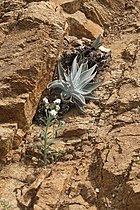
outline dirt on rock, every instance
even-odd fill
[[[21,210],[121,210],[140,210],[140,23],[140,17],[139,13],[140,9],[140,5],[139,1],[105,1],[105,13],[111,12],[109,22],[104,25],[104,36],[103,40],[106,47],[111,49],[112,58],[108,65],[98,74],[98,78],[104,78],[104,83],[95,93],[101,97],[99,101],[91,101],[86,105],[86,114],[82,115],[76,107],[72,108],[63,118],[66,123],[63,131],[58,134],[61,140],[54,145],[58,155],[61,150],[61,155],[52,161],[45,167],[39,167],[33,158],[27,157],[27,149],[25,145],[31,143],[38,137],[41,128],[33,123],[18,149],[12,150],[11,154],[7,157],[8,163],[0,165],[0,209]],[[84,7],[80,7],[77,2],[76,6],[82,13],[89,7],[93,9],[91,0],[89,5],[85,0]],[[10,137],[15,127],[8,127],[6,139]],[[73,39],[71,35],[72,42],[64,43],[64,52],[70,44],[72,48]],[[66,11],[68,4],[74,1],[61,1]],[[100,21],[94,21],[98,24],[103,25],[105,19],[99,17]],[[104,1],[98,1],[101,10]],[[122,11],[115,12],[118,8]],[[80,43],[84,40],[78,39]],[[92,15],[94,10],[90,10]],[[115,11],[112,16],[111,11]]]

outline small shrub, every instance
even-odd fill
[[[12,206],[9,202],[4,199],[0,198],[0,207],[2,207],[2,209],[0,208],[2,210],[9,210],[13,207]]]

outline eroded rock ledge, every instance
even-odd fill
[[[13,10],[10,8],[6,8],[2,13],[1,20],[0,29],[3,40],[1,43],[0,56],[0,69],[1,73],[0,80],[0,131],[0,151],[1,156],[5,155],[8,151],[8,148],[18,146],[25,133],[31,124],[34,115],[41,95],[43,91],[46,87],[47,83],[51,78],[53,74],[53,70],[57,59],[61,51],[64,33],[64,24],[65,20],[60,10],[55,11],[55,5],[51,4],[48,2],[33,2],[27,5],[21,4],[18,1],[13,1],[13,5],[16,2],[18,7]],[[10,124],[7,131],[6,123]],[[5,14],[6,9],[9,11]],[[17,140],[15,142],[15,136]],[[18,131],[22,130],[22,132]]]

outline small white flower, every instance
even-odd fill
[[[82,50],[86,47],[83,45],[82,44],[79,48],[81,49],[79,50]]]
[[[44,96],[43,101],[45,104],[49,104],[49,102],[46,96],[45,98]]]
[[[57,99],[52,102],[55,104],[60,104],[61,103],[61,99]]]
[[[55,117],[57,115],[57,111],[53,109],[54,110],[52,110],[49,112],[51,116]]]
[[[56,105],[55,108],[56,111],[59,111],[60,110],[60,106],[58,105]]]
[[[60,121],[61,125],[65,125],[65,121]]]
[[[98,194],[99,192],[99,188],[96,188],[95,190]]]

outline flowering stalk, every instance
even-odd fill
[[[47,98],[45,97],[43,100],[43,101],[45,105],[45,111],[47,120],[46,123],[45,129],[42,131],[41,136],[40,143],[41,141],[41,150],[38,151],[41,155],[43,159],[43,162],[46,166],[48,159],[47,161],[48,154],[49,149],[50,151],[50,147],[54,142],[55,144],[56,138],[57,131],[61,129],[63,124],[59,121],[57,119],[59,109],[60,111],[60,106],[61,100],[59,99],[57,99],[50,104]],[[49,130],[52,126],[52,131],[49,131]]]

